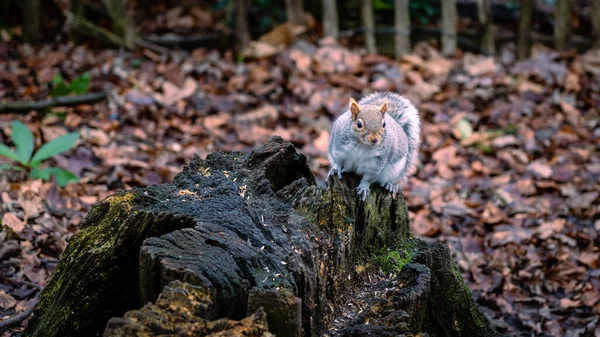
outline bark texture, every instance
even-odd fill
[[[318,336],[329,330],[330,323],[338,319],[342,308],[354,300],[356,290],[370,283],[382,267],[397,276],[379,281],[374,286],[385,290],[385,296],[368,298],[369,307],[332,336],[394,336],[402,333],[408,336],[423,331],[436,336],[494,336],[495,332],[472,298],[444,244],[429,246],[411,236],[406,205],[402,198],[394,199],[387,191],[375,186],[364,203],[354,193],[360,177],[345,175],[342,180],[333,178],[325,189],[316,186],[304,156],[296,152],[294,146],[278,137],[273,138],[250,154],[216,152],[201,160],[196,157],[171,183],[119,192],[95,205],[71,240],[52,277],[44,290],[24,336],[157,336],[161,335],[289,337]]]
[[[456,0],[444,0],[441,7],[442,15],[442,53],[445,55],[449,55],[453,54],[456,50],[457,46],[457,13]]]
[[[372,1],[370,0],[360,0],[361,8],[361,16],[363,24],[365,28],[365,39],[367,51],[370,53],[376,53],[375,25],[373,12]]]
[[[323,27],[325,36],[330,36],[336,38],[339,36],[339,29],[338,16],[337,5],[335,0],[322,0],[323,6]]]
[[[493,24],[491,8],[491,0],[477,0],[478,10],[478,16],[480,25],[482,29],[481,32],[481,45],[482,51],[488,55],[495,55],[495,48],[493,28]]]
[[[288,22],[298,25],[304,25],[304,19],[303,0],[285,0],[286,12]]]
[[[238,53],[240,53],[248,46],[250,39],[250,35],[248,29],[248,17],[247,19],[248,11],[248,4],[249,0],[235,0],[236,22],[235,34],[236,38],[236,48]]]
[[[40,0],[25,0],[23,10],[23,37],[26,42],[31,43],[35,43],[39,40],[40,28],[40,7],[41,3]]]
[[[410,19],[409,0],[395,0],[395,55],[397,59],[400,59],[402,55],[410,53],[411,49],[410,38],[411,29],[410,24]]]
[[[558,50],[562,50],[566,48],[571,32],[571,0],[556,0],[555,9],[555,24],[554,28],[555,48]]]
[[[600,48],[600,0],[593,0],[592,9],[592,39],[593,47],[596,48]]]
[[[521,0],[521,10],[519,22],[518,38],[517,51],[519,59],[524,59],[528,57],[530,51],[532,23],[532,18],[534,6],[534,0]]]

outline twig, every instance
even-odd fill
[[[33,284],[38,290],[35,295],[30,306],[26,310],[7,319],[0,321],[0,330],[8,328],[21,322],[31,315],[38,301],[39,296],[41,292],[42,287],[38,285]]]
[[[107,95],[106,92],[100,92],[91,93],[74,96],[63,96],[55,97],[51,99],[42,101],[18,102],[14,102],[0,103],[0,113],[5,112],[13,112],[26,113],[32,110],[42,110],[57,106],[74,106],[82,104],[94,103],[106,99]]]

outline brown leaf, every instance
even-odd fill
[[[506,226],[495,227],[499,230],[495,232],[491,235],[490,246],[492,247],[496,247],[505,245],[509,243],[519,244],[531,238],[532,233],[530,230],[521,228],[510,228]]]
[[[532,162],[527,166],[527,171],[529,171],[533,173],[537,176],[546,179],[551,177],[552,175],[552,170],[550,166],[543,163],[539,160]]]
[[[362,59],[360,55],[352,52],[347,49],[337,46],[325,46],[318,49],[313,58],[315,69],[319,74],[346,73],[354,74],[359,72],[363,69]]]
[[[88,141],[89,143],[100,146],[107,146],[110,142],[110,138],[107,133],[102,130],[98,129],[93,129],[85,127],[80,130],[82,138]]]
[[[220,112],[219,114],[207,116],[203,118],[204,126],[209,130],[215,130],[220,127],[228,124],[230,121],[232,117],[230,113],[226,112]]]
[[[439,227],[432,221],[428,217],[429,212],[425,209],[421,209],[416,215],[414,219],[410,222],[411,230],[415,235],[420,236],[425,236],[429,237],[437,235],[440,231]]]
[[[592,192],[588,192],[580,194],[578,194],[568,200],[568,204],[571,208],[578,209],[585,209],[591,207],[592,203],[597,199],[600,194],[600,192],[594,191]]]
[[[565,219],[553,219],[555,220],[549,222],[545,222],[541,224],[536,231],[541,239],[546,239],[552,235],[554,233],[561,233],[564,228],[566,221]]]
[[[2,225],[5,225],[12,229],[15,233],[19,234],[23,231],[25,227],[25,223],[14,214],[11,212],[5,212],[2,218]]]
[[[188,77],[185,81],[183,87],[180,89],[174,84],[170,82],[166,81],[162,84],[163,93],[155,93],[154,96],[155,99],[164,106],[168,107],[173,105],[189,97],[195,93],[197,89],[197,83],[193,78]]]
[[[484,223],[491,224],[496,224],[504,220],[505,216],[504,212],[492,203],[488,202],[484,210],[481,218]]]
[[[599,253],[594,253],[587,251],[583,251],[579,256],[577,260],[583,264],[584,264],[593,269],[598,268],[599,264]]]
[[[297,49],[292,49],[289,54],[290,60],[294,61],[296,69],[301,73],[305,75],[312,75],[312,58],[307,54]]]
[[[4,290],[0,290],[0,308],[3,310],[7,310],[13,308],[17,303],[17,302],[11,295],[7,294]]]
[[[270,44],[265,42],[255,41],[251,41],[250,43],[242,53],[243,57],[251,59],[261,59],[270,57],[277,54],[281,51],[281,48],[275,47]]]
[[[472,76],[479,76],[488,73],[495,73],[497,69],[493,57],[477,56],[467,53],[464,58],[464,67],[468,74]]]
[[[492,145],[496,148],[501,148],[513,145],[515,145],[519,144],[519,141],[515,136],[511,135],[506,135],[504,136],[499,137],[495,138],[492,142]]]
[[[328,151],[329,137],[329,133],[326,131],[321,131],[319,135],[314,141],[314,145],[316,149],[324,155],[327,155]]]
[[[453,162],[456,154],[457,148],[453,146],[449,146],[442,148],[433,153],[432,158],[439,164],[447,164]]]
[[[560,300],[560,307],[565,309],[568,308],[576,307],[581,305],[581,301],[579,300],[572,300],[568,298],[564,298]]]
[[[560,105],[562,110],[565,114],[567,119],[572,126],[576,126],[580,125],[581,115],[580,111],[574,107],[574,106],[567,102],[563,99],[560,100]]]
[[[237,123],[254,123],[265,126],[269,126],[273,124],[278,119],[279,113],[275,106],[267,104],[256,109],[243,114],[237,115],[235,119]]]

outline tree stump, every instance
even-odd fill
[[[375,186],[365,202],[357,198],[354,190],[360,177],[345,174],[342,180],[333,177],[325,189],[318,187],[306,163],[306,158],[279,137],[274,137],[250,154],[215,152],[202,161],[197,156],[171,183],[119,192],[95,205],[74,235],[41,296],[24,336],[151,336],[164,335],[191,336],[389,336],[426,332],[433,336],[495,336],[496,332],[473,300],[446,246],[442,244],[429,245],[411,236],[406,205],[402,198],[394,199],[387,191]],[[355,306],[358,300],[365,305],[362,311]]]

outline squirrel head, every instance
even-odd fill
[[[385,114],[387,110],[387,100],[381,106],[365,105],[360,106],[353,98],[350,98],[350,111],[352,115],[352,126],[354,134],[359,141],[364,145],[370,146],[374,146],[380,143],[383,138],[385,131]]]

